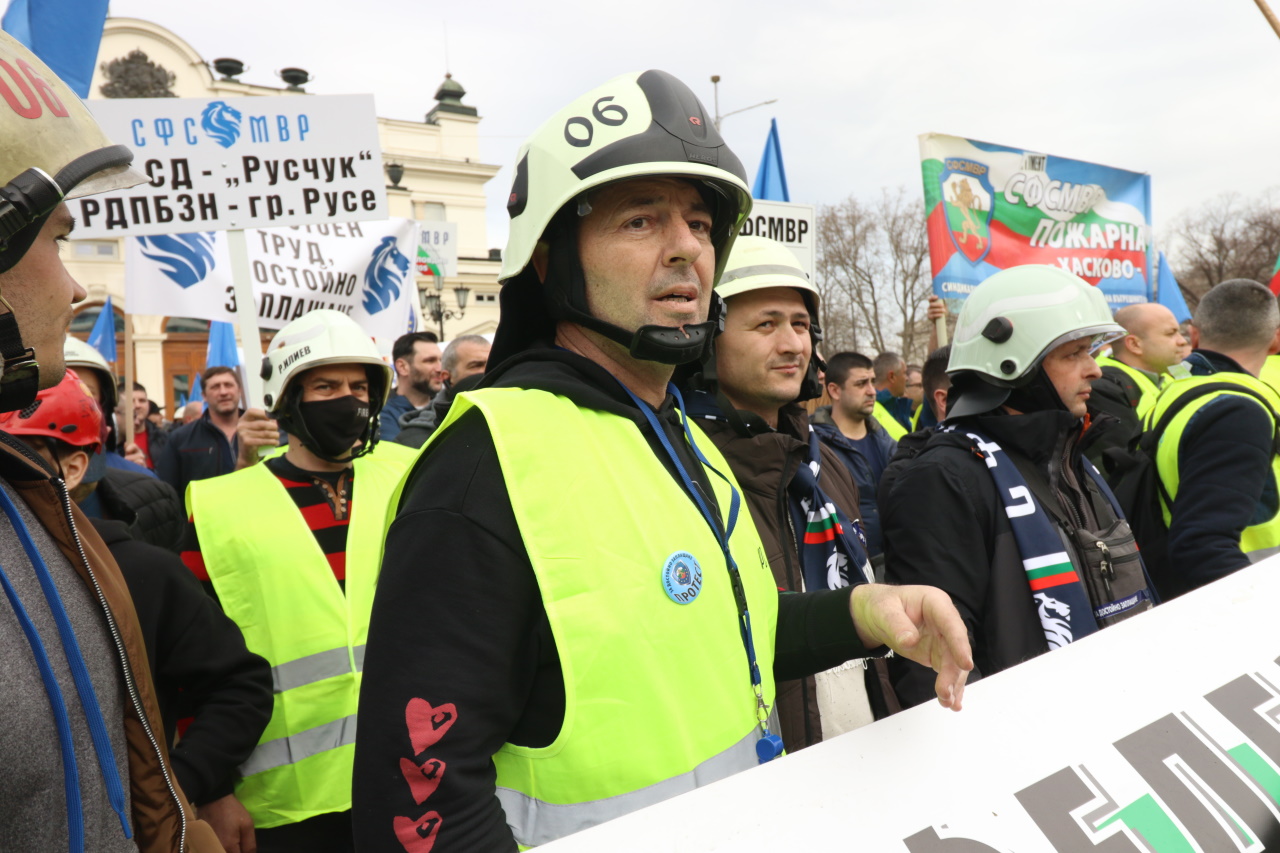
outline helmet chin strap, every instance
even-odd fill
[[[596,317],[587,311],[585,275],[578,254],[576,229],[566,222],[551,241],[545,287],[547,293],[550,312],[555,319],[575,323],[593,331],[625,347],[634,359],[677,365],[692,362],[711,352],[711,344],[716,334],[723,330],[723,303],[718,295],[713,295],[709,318],[706,322],[676,327],[648,324],[630,331]]]
[[[6,310],[0,317],[0,411],[14,411],[22,409],[34,401],[39,390],[39,366],[32,348],[24,346],[13,309],[1,294],[0,302]]]

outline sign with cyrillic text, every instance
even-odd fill
[[[77,222],[76,237],[89,239],[386,219],[385,182],[372,95],[334,95],[211,99],[106,99],[87,102],[110,139],[134,150],[134,168],[146,175],[150,181],[129,189],[69,201]]]
[[[812,283],[815,275],[816,218],[814,205],[775,201],[753,200],[752,212],[745,221],[739,233],[745,236],[757,236],[771,239],[783,244],[795,254]]]
[[[412,259],[417,243],[417,223],[407,218],[380,221],[322,224],[271,229],[249,229],[245,236],[259,328],[278,329],[310,310],[320,308],[338,310],[354,318],[370,336],[393,339],[403,334],[417,298]],[[126,298],[132,312],[234,322],[236,305],[226,233],[213,231],[143,237],[126,241]]]
[[[547,853],[698,851],[856,850],[883,853],[1255,853],[1280,849],[1280,637],[1275,630],[1275,602],[1280,599],[1280,557],[1273,557],[1206,587],[967,687],[962,711],[953,714],[933,702],[546,846]],[[679,725],[698,725],[695,710]]]
[[[458,244],[457,224],[449,222],[425,221],[419,223],[420,234],[416,262],[418,274],[433,280],[429,283],[434,285],[444,278],[457,276]]]
[[[1036,152],[939,134],[925,134],[919,137],[934,294],[950,302],[951,311],[991,274],[1023,263],[1059,266],[1100,288],[1113,309],[1151,300],[1151,184],[1149,175]]]

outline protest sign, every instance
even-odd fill
[[[547,853],[670,851],[858,850],[879,853],[1140,853],[1213,853],[1280,850],[1280,639],[1274,631],[1274,603],[1280,595],[1280,557],[1273,557],[1192,593],[967,687],[959,714],[930,703],[548,845]],[[680,724],[696,725],[696,714]]]
[[[446,222],[419,222],[420,235],[417,250],[416,265],[419,274],[429,279],[428,284],[435,287],[442,286],[444,278],[456,276],[458,255],[457,242],[457,224]]]
[[[926,134],[919,137],[934,294],[951,301],[951,310],[987,277],[999,270],[1022,264],[1050,264],[1068,270],[1100,288],[1113,309],[1151,299],[1150,212],[1150,176],[1043,153],[938,134]]]
[[[417,247],[417,223],[407,218],[376,222],[354,222],[250,230],[245,233],[257,328],[277,329],[309,310],[320,308],[336,309],[353,317],[370,336],[394,338],[402,334],[417,297],[410,257]],[[237,302],[225,232],[197,232],[189,234],[158,235],[127,240],[126,263],[126,295],[133,312],[234,321]]]
[[[768,238],[784,244],[796,255],[811,282],[814,280],[815,264],[816,218],[814,205],[755,199],[753,203],[751,213],[744,222],[740,232],[744,236],[756,236]]]
[[[151,179],[138,187],[72,200],[78,239],[89,239],[387,218],[385,188],[373,98],[369,94],[297,97],[204,99],[176,98],[92,100],[88,104],[109,138],[134,149],[134,167]]]

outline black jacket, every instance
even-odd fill
[[[1089,431],[1093,434],[1085,454],[1107,478],[1109,483],[1113,482],[1107,452],[1110,448],[1126,449],[1141,435],[1142,425],[1136,410],[1143,393],[1132,378],[1120,368],[1109,365],[1102,367],[1102,376],[1093,381],[1089,408],[1108,415],[1109,419],[1096,424]]]
[[[445,419],[456,395],[476,387],[483,381],[483,374],[472,374],[456,384],[448,384],[435,396],[430,404],[420,409],[411,409],[400,415],[394,440],[398,443],[413,448],[421,448]]]
[[[822,407],[815,412],[811,420],[814,429],[824,444],[831,449],[850,473],[857,487],[860,502],[861,522],[868,542],[869,556],[875,557],[881,554],[883,549],[879,511],[876,497],[879,484],[871,463],[857,446],[845,436],[831,418],[830,407]],[[898,444],[875,418],[868,418],[866,422],[869,436],[886,464],[893,458]]]
[[[239,778],[238,767],[248,758],[270,719],[273,699],[271,669],[263,658],[248,651],[238,626],[225,616],[175,554],[132,539],[124,522],[93,519],[93,524],[121,568],[140,623],[163,720],[174,772],[185,794],[198,806],[231,793]],[[195,718],[175,745],[173,740],[177,721],[190,716]]]
[[[921,449],[905,439],[884,477],[880,498],[888,583],[935,585],[949,594],[967,625],[974,654],[972,681],[1049,651],[1010,524],[986,463],[963,434],[932,432]],[[1115,521],[1112,506],[1083,471],[1080,447],[1081,422],[1064,411],[1044,411],[1014,416],[992,414],[956,421],[961,432],[967,423],[995,442],[1013,459],[1036,494],[1033,477],[1038,475],[1045,489],[1072,503],[1072,513],[1083,513],[1090,528],[1096,530]],[[933,696],[934,673],[902,659],[892,662],[898,695],[904,705],[919,704]]]
[[[1251,564],[1239,546],[1243,529],[1275,515],[1280,502],[1271,468],[1275,453],[1273,421],[1258,402],[1238,395],[1222,394],[1197,411],[1188,422],[1178,446],[1179,485],[1169,524],[1169,550],[1178,556],[1171,567],[1178,573],[1169,579],[1158,579],[1161,596],[1168,598],[1204,585]],[[1188,359],[1193,375],[1205,376],[1217,373],[1247,373],[1234,359],[1211,351],[1197,349]]]
[[[100,518],[121,521],[127,525],[132,538],[160,547],[177,554],[185,525],[185,514],[182,500],[167,483],[149,475],[116,468],[108,468],[90,497],[81,502],[81,507],[90,518]]]
[[[174,489],[180,499],[185,499],[185,489],[190,482],[234,472],[238,443],[228,440],[226,436],[210,419],[210,413],[207,408],[200,418],[173,431],[158,456],[153,453],[157,475]]]
[[[404,851],[392,827],[397,816],[418,820],[428,808],[442,817],[435,851],[514,851],[516,846],[495,792],[496,775],[491,758],[505,742],[533,747],[549,746],[560,732],[565,707],[564,686],[558,653],[485,419],[473,410],[455,422],[411,471],[397,517],[391,527],[373,610],[363,678],[353,786],[353,821],[357,845],[362,851]],[[774,669],[776,679],[800,678],[866,654],[848,617],[848,592],[838,590],[780,596]],[[485,385],[546,389],[570,398],[578,405],[630,417],[654,447],[661,447],[656,435],[614,378],[593,362],[567,351],[542,346],[507,361],[486,376]],[[399,762],[409,754],[405,712],[411,701],[424,699],[440,710],[446,703],[456,722],[428,753],[447,768],[426,806],[415,802]],[[669,397],[659,412],[660,423],[705,495],[714,495],[686,444]],[[566,460],[565,476],[592,476]],[[677,727],[680,721],[664,720],[654,724]],[[654,452],[674,471],[662,450]],[[530,425],[553,430],[553,423]]]

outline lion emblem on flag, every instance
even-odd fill
[[[399,299],[402,282],[411,262],[399,250],[396,238],[392,236],[384,236],[371,254],[371,259],[364,274],[363,307],[371,315],[387,308]]]
[[[1070,622],[1070,606],[1044,593],[1036,593],[1034,597],[1038,604],[1038,613],[1050,650],[1061,648],[1073,641],[1073,637]]]

